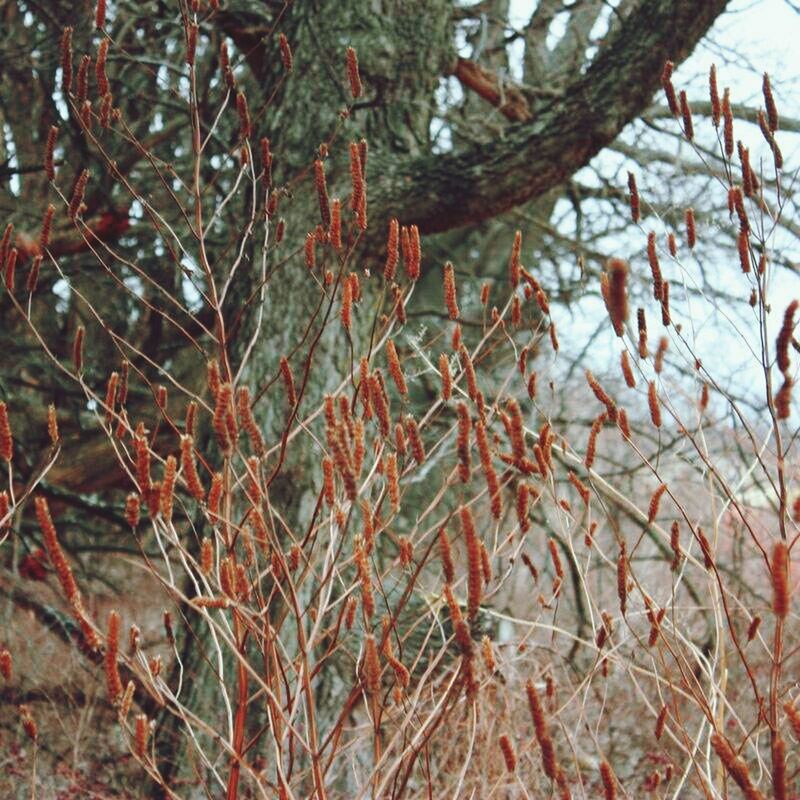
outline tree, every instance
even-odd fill
[[[542,3],[523,32],[511,29],[505,4],[390,3],[373,15],[359,2],[104,5],[10,3],[4,8],[8,70],[2,96],[7,135],[2,256],[5,278],[2,380],[14,444],[7,437],[10,600],[63,640],[76,639],[89,664],[105,661],[109,691],[135,756],[164,796],[180,796],[184,780],[234,798],[247,792],[326,796],[418,792],[425,786],[464,785],[460,759],[493,730],[479,725],[476,701],[505,680],[527,699],[543,761],[534,779],[568,793],[570,784],[616,786],[609,764],[588,780],[553,747],[552,663],[527,681],[514,666],[509,641],[498,639],[498,603],[519,609],[513,584],[553,572],[532,626],[553,610],[552,630],[575,638],[566,664],[580,676],[609,667],[601,652],[612,630],[606,587],[588,592],[589,570],[576,555],[573,533],[592,541],[590,486],[613,534],[602,547],[605,575],[615,572],[621,625],[632,593],[657,642],[665,617],[632,564],[629,524],[648,540],[647,558],[685,558],[680,541],[654,528],[662,496],[684,473],[662,476],[652,497],[636,484],[655,459],[637,448],[628,502],[618,486],[555,437],[576,441],[586,433],[535,403],[537,362],[559,344],[549,305],[584,287],[561,285],[553,296],[525,263],[546,239],[535,228],[491,236],[490,224],[525,203],[548,221],[564,193],[578,209],[592,190],[572,177],[621,134],[671,82],[665,61],[682,62],[724,9],[726,2]],[[159,662],[132,634],[130,653],[123,654],[117,613],[98,615],[98,587],[106,580],[115,595],[136,578],[100,553],[109,551],[147,567],[139,592],[161,591],[169,604]],[[623,330],[622,300],[635,295],[624,266],[599,247],[579,254],[601,269],[612,323]],[[698,670],[722,639],[717,618],[700,612],[674,635]],[[731,196],[742,263],[767,246],[745,227],[744,196]],[[652,378],[644,435],[665,458],[680,441],[660,442],[658,386]],[[593,376],[588,383],[606,411],[589,422],[591,449],[606,426],[618,423],[617,406]],[[780,203],[780,185],[744,170],[745,197]],[[482,290],[464,267],[476,241],[496,283]],[[507,703],[502,754],[513,775],[519,714]],[[28,582],[58,577],[66,597],[66,617]],[[670,306],[658,280],[656,245],[648,242],[656,308],[668,328]],[[780,667],[771,679],[772,765],[777,764]],[[789,517],[782,448],[778,434],[778,514],[783,531]],[[744,775],[722,733],[710,742],[736,782]],[[529,512],[547,534],[536,560],[524,548]],[[689,510],[683,513],[709,570],[718,575],[711,548]],[[507,44],[524,42],[522,79],[509,84]],[[459,81],[464,98],[443,105],[436,92],[445,75]],[[767,380],[766,400],[778,432],[790,385],[782,402]],[[733,184],[733,153],[724,140],[718,162],[724,182]],[[89,608],[68,567],[77,557],[87,560],[79,575],[94,603]],[[776,593],[784,550],[777,547],[767,562]],[[778,162],[774,121],[764,116],[765,139]],[[566,16],[558,46],[547,46],[558,13]],[[442,287],[451,327],[437,334]],[[630,458],[628,433],[607,461]],[[699,606],[695,573],[679,583]],[[766,317],[767,302],[757,281],[753,305]],[[639,324],[639,354],[649,358],[646,330]],[[791,316],[777,350],[786,362]],[[693,139],[684,98],[681,136]],[[454,723],[473,736],[442,737]],[[473,57],[457,52],[456,37],[464,36]],[[621,662],[634,674],[635,651]]]

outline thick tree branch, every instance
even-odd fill
[[[544,99],[533,111],[533,122],[511,125],[500,140],[468,146],[456,152],[402,160],[376,157],[374,175],[370,175],[374,211],[386,209],[406,223],[416,223],[424,233],[440,232],[488,219],[540,195],[565,180],[617,137],[620,131],[648,107],[659,85],[663,64],[668,58],[678,63],[685,59],[725,8],[729,0],[709,0],[700,4],[692,0],[643,0],[619,26],[585,74],[576,75],[559,99]]]

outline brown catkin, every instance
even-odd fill
[[[399,221],[394,217],[390,222],[387,240],[387,254],[384,269],[384,277],[387,282],[393,281],[395,277],[397,264],[399,259]]]
[[[477,616],[482,596],[483,582],[480,546],[471,511],[468,506],[463,506],[460,510],[460,516],[463,535],[464,534],[468,568],[468,618],[473,621]]]
[[[475,401],[478,395],[477,380],[473,363],[470,355],[465,346],[461,344],[459,350],[459,357],[467,382],[467,393],[471,400]]]
[[[465,403],[459,402],[457,406],[458,423],[457,434],[457,452],[459,460],[459,477],[461,481],[465,483],[469,481],[471,470],[470,445],[471,419],[468,408]]]
[[[654,426],[658,428],[662,425],[662,420],[660,406],[655,382],[650,380],[648,387],[648,403],[651,419]]]
[[[369,388],[370,405],[374,410],[382,436],[388,436],[390,429],[390,418],[388,398],[384,391],[382,377],[379,370],[375,370],[373,374],[369,376],[368,382]]]
[[[530,528],[530,523],[528,518],[529,510],[529,504],[531,493],[528,485],[521,481],[517,485],[516,501],[515,505],[517,518],[521,533],[526,533]]]
[[[47,136],[44,159],[45,173],[50,182],[55,181],[55,171],[54,152],[59,130],[58,126],[52,125]]]
[[[201,483],[197,470],[194,455],[193,437],[186,435],[181,437],[181,468],[183,476],[190,494],[198,501],[202,501],[205,496],[205,491]]]
[[[439,553],[446,584],[452,584],[455,578],[455,571],[451,547],[448,535],[445,526],[439,529],[438,537]]]
[[[656,740],[660,740],[665,728],[668,712],[668,707],[664,704],[660,710],[657,718],[654,733]]]
[[[459,310],[457,302],[455,281],[454,268],[452,263],[448,261],[444,267],[444,293],[445,305],[451,320],[456,320],[459,315]]]
[[[588,384],[595,396],[606,408],[606,412],[610,421],[612,422],[616,421],[617,413],[616,403],[609,397],[592,373],[587,369],[585,373]]]
[[[737,237],[737,250],[739,255],[740,265],[743,273],[749,273],[751,269],[750,249],[749,234],[747,228],[741,227]]]
[[[352,326],[352,308],[353,300],[352,285],[349,280],[343,282],[342,293],[342,298],[340,316],[343,327],[349,332]]]
[[[439,369],[442,386],[441,395],[443,402],[447,402],[450,398],[452,393],[452,379],[450,371],[449,359],[445,353],[441,353],[439,359]]]
[[[778,367],[782,372],[786,373],[790,368],[789,347],[793,335],[794,327],[794,317],[799,304],[795,298],[787,307],[785,311],[782,325],[776,340],[776,359]]]
[[[265,449],[263,438],[254,418],[252,411],[249,388],[246,386],[240,386],[237,390],[237,408],[239,423],[246,433],[250,441],[254,451],[259,456],[263,456]],[[188,409],[187,412],[187,433],[190,433],[188,421]]]
[[[627,287],[626,289],[628,266],[624,260],[617,258],[611,258],[607,265],[608,280],[607,299],[607,305],[613,328],[617,336],[622,337],[624,333],[624,324],[628,315]]]
[[[312,269],[313,270],[316,264],[316,238],[313,232],[307,233],[304,248],[304,253],[305,263],[308,269]]]
[[[568,479],[578,492],[584,504],[588,506],[590,499],[590,493],[589,489],[577,476],[574,472],[570,471],[568,473]]]
[[[211,539],[207,538],[204,538],[201,545],[200,562],[200,571],[206,576],[210,575],[214,565],[214,545]]]
[[[349,46],[346,50],[346,61],[347,73],[351,91],[353,98],[356,99],[360,97],[362,93],[362,85],[360,77],[357,56],[355,49]]]
[[[674,68],[673,62],[668,60],[665,63],[661,76],[661,83],[664,90],[670,111],[675,116],[679,116],[680,112],[674,87],[671,79]]]
[[[625,542],[621,542],[617,562],[617,593],[620,605],[620,609],[623,616],[625,615],[627,606],[627,586],[628,566]]]
[[[252,133],[252,125],[246,97],[243,91],[239,91],[236,98],[237,110],[239,118],[239,128],[240,138],[245,140],[249,139]]]
[[[32,715],[28,705],[20,705],[19,707],[20,721],[26,734],[32,741],[36,742],[38,738],[38,727],[36,722]]]
[[[95,64],[95,74],[98,87],[98,92],[101,97],[105,95],[109,92],[109,84],[106,72],[106,67],[108,51],[111,42],[108,38],[104,38],[99,44],[97,58]]]
[[[426,455],[418,424],[412,416],[409,415],[404,418],[405,427],[405,431],[410,444],[412,454],[417,464],[421,465],[424,463]]]
[[[537,741],[540,747],[544,772],[551,780],[555,780],[558,769],[553,743],[550,735],[539,695],[532,681],[528,680],[526,684],[526,693]]]
[[[5,274],[4,279],[5,285],[9,292],[13,293],[15,289],[15,283],[16,265],[19,253],[18,249],[14,246],[10,251],[6,259],[5,266]]]
[[[724,148],[725,153],[728,158],[732,157],[734,150],[733,114],[730,102],[730,89],[726,87],[723,92],[722,107]]]
[[[744,147],[740,139],[737,143],[737,149],[741,165],[742,181],[742,191],[745,197],[750,197],[755,193],[756,181],[753,180],[754,174],[750,162],[750,158],[749,149]]]
[[[80,375],[83,371],[83,340],[86,330],[82,325],[78,325],[78,328],[75,332],[75,340],[72,345],[72,362],[75,366],[75,371]]]
[[[160,503],[160,508],[163,519],[169,522],[172,518],[174,495],[174,491],[176,480],[176,461],[175,456],[171,455],[166,458],[164,471],[164,475],[161,486]]]
[[[549,538],[547,543],[550,556],[554,571],[557,578],[563,580],[564,574],[563,566],[561,561],[556,542],[553,538]]]
[[[394,453],[387,455],[385,469],[386,467],[387,488],[390,501],[393,511],[397,512],[400,507],[400,494],[398,474],[397,461],[397,456]]]
[[[499,519],[502,512],[502,499],[500,491],[500,484],[494,467],[492,463],[492,459],[487,432],[483,421],[478,418],[475,427],[476,440],[482,468],[491,500],[491,513],[495,519]]]
[[[685,210],[685,223],[687,240],[687,244],[690,249],[693,249],[696,243],[696,226],[694,210],[692,207]]]
[[[753,786],[748,768],[744,761],[736,755],[727,740],[716,731],[711,735],[711,744],[720,760],[733,781],[739,786],[747,800],[763,800],[763,795]]]
[[[777,109],[771,87],[769,76],[766,72],[763,74],[762,91],[765,103],[769,131],[773,133],[778,130],[779,124],[779,119]]]
[[[773,786],[773,792],[775,800],[787,800],[787,783],[785,757],[786,757],[784,740],[779,736],[775,738],[772,747],[772,767],[771,774]]]
[[[709,73],[709,91],[712,114],[712,121],[715,128],[719,128],[721,117],[721,107],[717,79],[716,66],[712,63]]]
[[[2,648],[4,649],[0,649],[0,673],[6,682],[10,682],[12,678],[12,656],[8,649]]]
[[[212,477],[212,481],[208,496],[207,505],[209,514],[214,518],[219,516],[220,508],[220,502],[222,498],[224,488],[223,481],[223,475],[217,471]]]
[[[714,565],[713,556],[711,549],[711,545],[702,528],[698,527],[696,533],[704,559],[704,565],[706,569],[712,569]]]
[[[635,388],[636,382],[628,357],[627,351],[623,350],[621,354],[621,368],[626,384],[630,388]]]
[[[634,223],[639,223],[641,215],[640,206],[640,200],[635,176],[633,172],[628,172],[628,183],[630,202],[631,218]]]
[[[91,62],[91,58],[87,53],[81,58],[77,72],[76,79],[76,104],[79,108],[83,107],[88,93],[88,73]]]
[[[381,671],[378,650],[374,637],[371,634],[366,637],[363,667],[364,682],[367,693],[372,697],[377,696],[380,690],[381,676]]]
[[[279,361],[279,368],[283,382],[288,404],[290,408],[294,408],[297,404],[297,396],[294,378],[288,359],[283,355]]]
[[[107,630],[104,660],[107,688],[110,700],[114,705],[123,693],[123,688],[117,661],[118,657],[120,624],[120,617],[116,611],[112,610],[109,615]]]
[[[281,58],[284,68],[287,72],[291,72],[293,67],[293,57],[291,47],[285,34],[281,33],[279,36],[279,46],[281,54]]]
[[[232,448],[232,444],[228,422],[232,399],[232,389],[230,384],[226,382],[220,385],[219,390],[216,394],[216,399],[215,408],[212,421],[212,425],[220,450],[225,454],[229,454]]]
[[[670,546],[673,553],[673,559],[671,565],[671,571],[678,571],[683,559],[683,555],[680,544],[680,531],[678,521],[673,521],[671,528]]]
[[[791,702],[786,702],[783,707],[796,738],[800,741],[800,713]]]
[[[647,250],[648,261],[650,266],[653,283],[653,295],[656,300],[660,300],[663,280],[657,253],[656,244],[656,234],[652,231],[648,233]]]
[[[694,131],[691,111],[686,93],[683,89],[680,92],[680,103],[681,113],[683,121],[684,133],[686,137],[689,141],[692,141],[694,137]]]
[[[69,26],[64,28],[60,44],[62,74],[61,81],[61,89],[64,95],[68,95],[71,89],[73,76],[72,43],[72,38],[73,28]]]
[[[606,800],[616,800],[617,796],[616,781],[613,771],[607,761],[602,761],[600,765],[600,772],[604,790],[604,795]]]
[[[139,495],[133,493],[129,493],[126,498],[125,513],[126,520],[132,528],[136,528],[139,522],[141,507],[141,501]]]
[[[314,171],[315,183],[322,222],[327,229],[331,222],[330,205],[326,180],[323,161],[317,159],[314,163]]]
[[[338,197],[331,200],[331,220],[329,234],[329,240],[332,247],[336,250],[340,250],[342,247],[341,209],[341,202]]]
[[[408,390],[395,344],[393,339],[388,339],[386,346],[386,352],[389,372],[396,386],[399,393],[404,396],[408,394]]]
[[[512,397],[507,404],[507,408],[511,423],[509,431],[511,442],[513,456],[517,463],[522,463],[526,456],[524,426],[520,407],[517,401]]]
[[[589,434],[585,456],[584,463],[587,469],[591,469],[596,456],[596,445],[598,436],[608,418],[607,413],[602,413],[594,420]]]
[[[515,771],[517,762],[514,749],[509,737],[505,734],[500,736],[498,741],[505,763],[508,772],[512,773]]]
[[[662,483],[655,491],[651,497],[648,512],[648,523],[652,523],[657,517],[661,498],[667,488],[666,484]]]
[[[520,262],[520,258],[522,242],[522,234],[518,229],[515,233],[514,241],[512,247],[511,255],[509,261],[509,279],[512,287],[516,288],[519,283],[521,273]],[[485,305],[486,301],[482,299],[482,303]],[[487,286],[487,295],[488,293],[488,284]]]
[[[773,600],[772,605],[775,615],[781,619],[785,619],[789,610],[790,591],[789,582],[789,563],[788,550],[784,541],[777,541],[773,547],[771,563],[771,577],[773,592]]]
[[[146,758],[147,743],[149,736],[150,729],[148,720],[146,715],[142,714],[136,716],[135,724],[134,743],[134,754],[141,759]]]
[[[75,183],[69,205],[68,209],[69,217],[74,222],[83,209],[83,204],[84,196],[90,173],[88,169],[83,169]]]
[[[13,455],[13,437],[6,403],[0,400],[0,457],[7,462],[11,462]]]
[[[781,387],[776,394],[774,399],[774,403],[776,411],[776,415],[778,419],[789,419],[791,408],[791,395],[793,384],[793,380],[787,376],[784,381]]]

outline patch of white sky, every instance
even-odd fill
[[[730,85],[732,101],[756,108],[762,106],[762,72],[769,72],[780,112],[794,118],[800,95],[800,58],[796,45],[800,29],[800,15],[784,0],[735,0],[690,57],[675,70],[675,87],[686,90],[690,103],[708,100],[708,75],[711,64],[717,64],[720,89]],[[701,287],[700,262],[683,247],[675,263],[662,253],[662,267],[673,284],[674,317],[683,323],[682,333],[707,365],[718,364],[724,354],[724,369],[717,376],[721,382],[744,392],[748,386],[763,397],[763,382],[754,353],[759,348],[757,316],[743,303],[734,312],[717,306],[716,313],[710,313],[710,299],[691,297],[687,289]],[[554,317],[562,335],[562,354],[557,358],[563,365],[587,347],[602,322],[605,311],[596,286],[590,283],[583,299],[568,308],[554,305]],[[754,282],[741,274],[733,245],[729,250],[713,253],[704,252],[702,265],[706,278],[711,274],[732,293],[746,298]],[[773,310],[768,318],[768,336],[772,342],[781,323],[783,311],[791,298],[800,296],[800,283],[795,272],[780,267],[771,271],[767,294]],[[640,185],[647,185],[647,168],[636,165],[617,154],[605,151],[594,160],[592,167],[577,172],[576,178],[590,185],[599,185],[598,172],[618,176],[620,186],[624,188],[629,168],[639,173]],[[781,178],[786,189],[784,214],[796,216],[792,197],[800,155],[800,136],[781,130],[779,137],[786,167]],[[629,258],[634,272],[647,273],[644,230],[633,236],[610,235],[601,243],[608,253]],[[753,154],[754,164],[761,164],[766,177],[774,176],[771,155],[757,126],[737,119],[734,133]],[[611,333],[601,333],[591,348],[593,367],[617,375],[620,346]],[[768,239],[768,249],[793,263],[800,258],[797,237],[776,226]],[[531,0],[510,0],[510,27],[520,31],[527,25],[537,4]],[[522,79],[523,42],[518,38],[508,46],[512,78]],[[718,147],[709,118],[695,118],[697,139],[712,148]],[[547,45],[552,49],[563,34],[568,13],[556,14],[548,31]],[[570,233],[575,217],[566,201],[554,210],[563,231]],[[648,310],[653,342],[662,331],[654,306]],[[663,241],[669,228],[650,217],[647,222]],[[592,35],[601,37],[608,25],[609,15],[600,17]],[[719,193],[718,203],[724,206],[726,187],[721,184],[712,190]],[[635,139],[632,126],[621,137],[630,143]],[[678,352],[680,345],[672,330],[670,348]],[[690,146],[682,144],[681,156],[692,158]],[[531,264],[536,263],[537,253],[527,253]],[[729,224],[725,213],[715,224]]]

